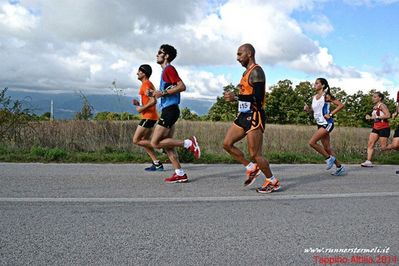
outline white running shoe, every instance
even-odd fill
[[[361,166],[364,167],[373,167],[374,166],[371,161],[367,160],[365,162],[361,163]]]
[[[346,174],[346,170],[344,166],[342,164],[341,167],[337,168],[335,172],[330,175],[337,176],[342,176]]]
[[[330,170],[334,164],[336,160],[336,158],[335,157],[330,155],[331,156],[327,159],[325,161],[327,165],[326,170]]]

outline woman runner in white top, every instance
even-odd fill
[[[313,115],[317,125],[317,130],[309,141],[309,145],[319,153],[325,157],[327,166],[327,170],[331,169],[334,164],[336,165],[337,169],[332,175],[339,176],[344,175],[346,171],[344,167],[337,159],[331,148],[330,139],[330,134],[334,128],[334,123],[333,116],[343,108],[345,107],[340,101],[331,95],[329,84],[325,78],[319,78],[315,80],[314,89],[316,93],[312,100],[312,104],[311,108],[305,104],[304,111],[308,112],[313,111]],[[337,106],[333,111],[330,111],[330,102]],[[320,140],[322,145],[318,144]]]

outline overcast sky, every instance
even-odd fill
[[[244,69],[235,59],[238,45],[248,42],[255,46],[257,60],[265,69],[268,86],[274,85],[278,80],[289,79],[296,83],[307,80],[312,81],[319,76],[326,77],[332,86],[338,86],[350,93],[360,90],[388,90],[392,94],[399,89],[399,0],[341,0],[337,1],[319,0],[193,0],[139,0],[0,0],[0,85],[15,90],[52,91],[59,92],[112,93],[112,82],[116,81],[117,87],[123,88],[126,95],[136,94],[139,85],[136,74],[139,64],[148,63],[153,67],[152,81],[158,88],[161,69],[154,60],[160,44],[167,43],[174,45],[178,51],[178,58],[173,62],[188,88],[184,95],[191,98],[214,98],[221,95],[222,87],[230,83],[237,84]]]

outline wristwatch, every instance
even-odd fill
[[[162,91],[162,97],[163,97],[169,94],[167,90],[163,90],[165,91]]]

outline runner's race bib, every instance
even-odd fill
[[[239,101],[238,104],[238,112],[242,113],[246,113],[251,111],[250,106],[251,108],[251,102],[241,101]]]

